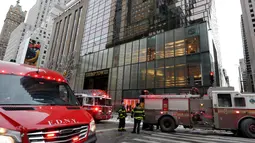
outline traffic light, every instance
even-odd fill
[[[214,72],[210,72],[210,82],[212,86],[214,82]]]

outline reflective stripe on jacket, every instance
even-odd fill
[[[141,106],[137,106],[139,107],[135,107],[132,111],[132,115],[131,116],[138,120],[143,120],[145,116],[144,110],[145,109],[141,108]]]
[[[126,110],[122,108],[121,107],[118,111],[119,115],[119,117],[117,118],[122,119],[127,117]]]

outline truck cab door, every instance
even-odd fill
[[[213,106],[214,118],[214,122],[215,128],[222,129],[229,129],[233,128],[233,124],[232,119],[233,119],[232,114],[233,103],[232,96],[230,93],[214,93],[213,98]]]

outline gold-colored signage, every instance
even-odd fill
[[[104,70],[100,71],[97,71],[86,73],[86,77],[89,77],[100,76],[109,74],[109,70]]]

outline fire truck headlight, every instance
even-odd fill
[[[90,123],[90,128],[89,135],[91,135],[95,133],[96,131],[96,125],[94,120],[93,119]]]
[[[1,143],[20,143],[22,142],[21,137],[21,136],[20,132],[9,130],[4,128],[0,128],[0,139]]]

